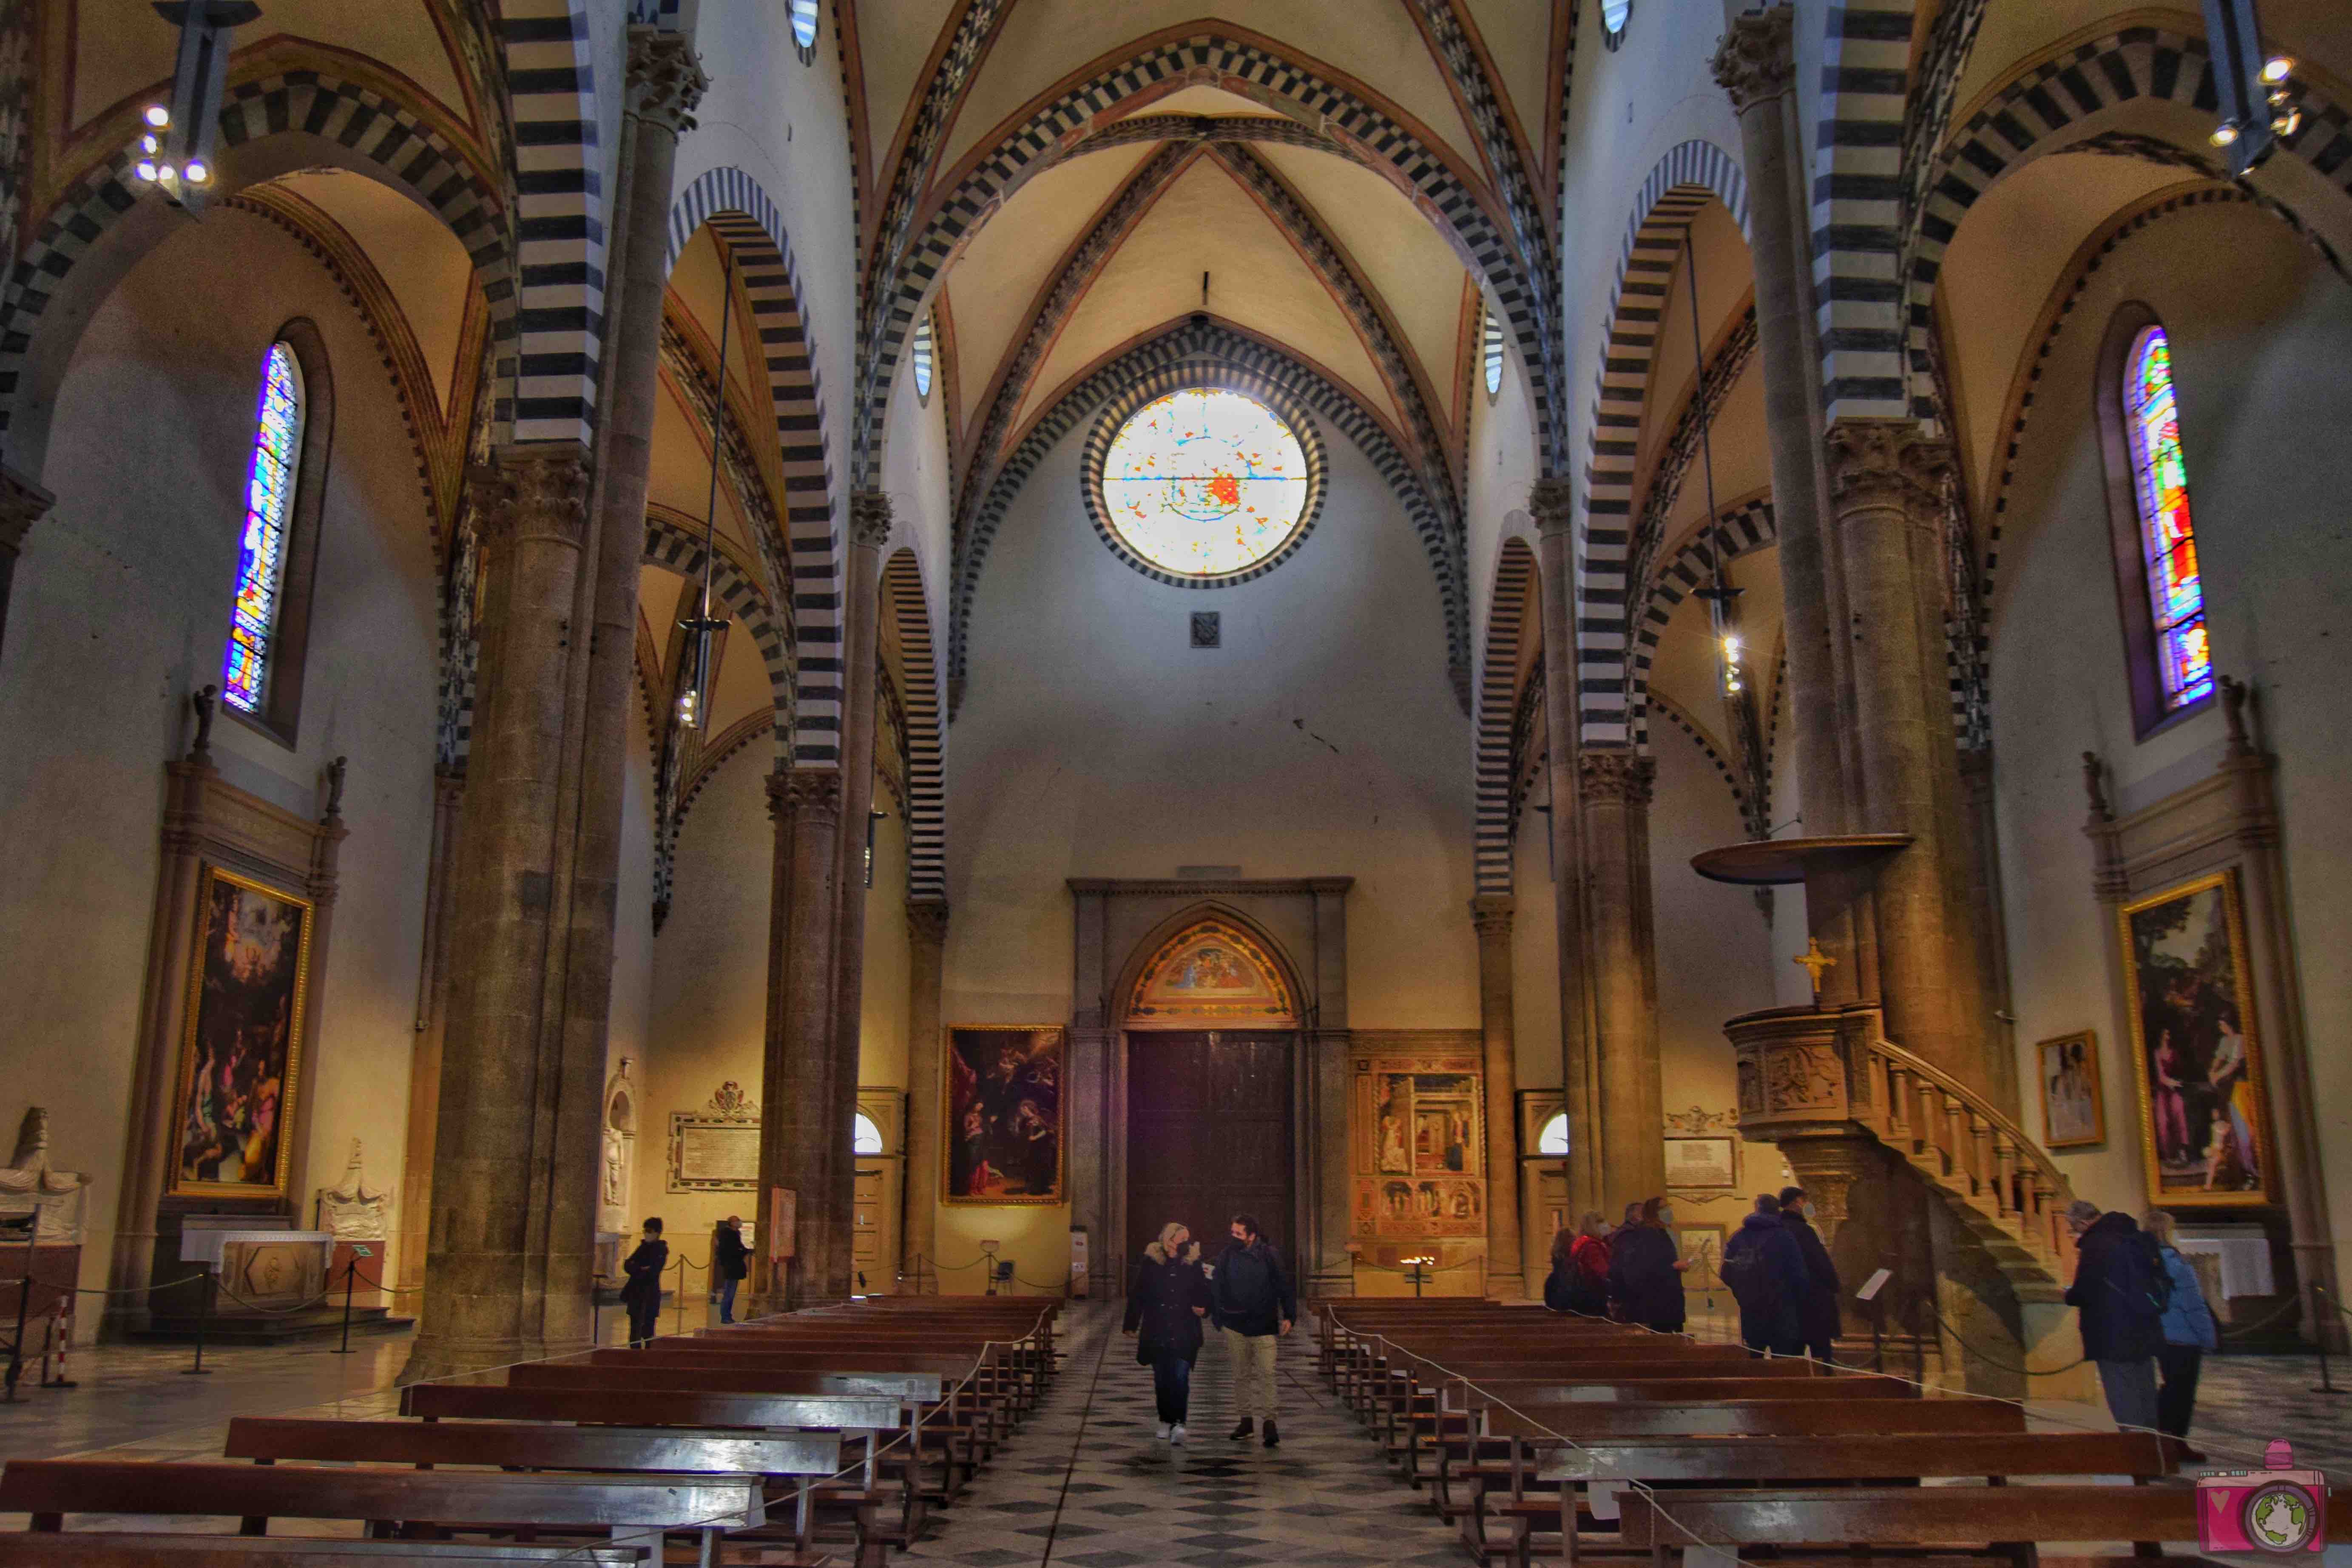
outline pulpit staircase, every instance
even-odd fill
[[[1948,1206],[2023,1297],[2063,1289],[2072,1273],[2073,1237],[2064,1214],[2076,1194],[2049,1155],[2009,1117],[1948,1075],[1869,1029],[1849,1035],[1850,1117],[1901,1156],[1949,1200]]]

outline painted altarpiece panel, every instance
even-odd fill
[[[1062,1026],[950,1026],[942,1056],[943,1201],[950,1205],[1034,1205],[1062,1203],[1065,1184],[1064,1084],[1067,1055],[1067,1032]]]

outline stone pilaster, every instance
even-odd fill
[[[877,701],[878,620],[881,610],[881,551],[893,525],[890,501],[881,491],[865,490],[850,496],[844,635],[844,702],[841,741],[842,806],[837,845],[839,908],[836,919],[835,1026],[836,1031],[835,1145],[830,1148],[825,1202],[843,1251],[828,1263],[827,1283],[838,1282],[845,1296],[856,1284],[849,1250],[853,1227],[855,1163],[850,1148],[860,1074],[866,893],[863,863],[874,785]]]
[[[911,1291],[919,1272],[936,1281],[936,1225],[941,1167],[940,1128],[943,973],[950,910],[943,899],[909,900],[905,911],[910,941],[908,1079],[908,1104],[903,1236],[900,1272]]]
[[[2013,1094],[2004,1100],[1991,1061],[1988,989],[1967,896],[1971,884],[1955,732],[1943,655],[1943,492],[1955,469],[1950,447],[1908,420],[1843,420],[1827,433],[1825,453],[1853,614],[1851,641],[1862,769],[1851,799],[1855,831],[1909,833],[1915,843],[1888,859],[1878,878],[1875,898],[1879,972],[1888,1038],[1950,1072],[2014,1114]]]
[[[590,454],[574,442],[505,446],[469,477],[474,513],[481,522],[487,584],[476,713],[452,889],[451,947],[466,956],[452,971],[442,1066],[433,1177],[434,1205],[422,1326],[404,1380],[436,1376],[548,1353],[587,1340],[592,1234],[553,1235],[561,1114],[560,1031],[544,1030],[558,811],[576,595],[588,522]],[[570,1289],[576,1270],[579,1301],[550,1300],[551,1274]],[[586,1199],[589,1166],[577,1172]]]
[[[1506,1300],[1524,1296],[1526,1289],[1518,1211],[1518,1164],[1512,932],[1515,900],[1509,895],[1479,895],[1470,902],[1478,947],[1480,1006],[1486,1088],[1487,1205],[1487,1294]]]
[[[1656,1010],[1655,950],[1647,819],[1655,773],[1653,760],[1622,751],[1586,751],[1578,758],[1589,889],[1588,915],[1601,1140],[1601,1204],[1603,1214],[1621,1212],[1625,1202],[1663,1194],[1664,1188],[1663,1090]]]
[[[1711,64],[1738,116],[1750,196],[1751,247],[1767,434],[1779,542],[1792,726],[1798,754],[1804,833],[1821,837],[1847,831],[1850,704],[1843,648],[1834,636],[1841,574],[1827,545],[1828,498],[1820,455],[1822,403],[1811,274],[1811,237],[1794,112],[1791,6],[1771,5],[1732,21]]]
[[[775,1310],[828,1298],[824,1272],[835,1256],[846,1262],[849,1242],[845,1230],[837,1236],[825,1206],[839,1063],[833,1019],[842,777],[838,769],[801,768],[772,773],[768,781],[770,813],[775,825],[767,1015],[762,1068],[759,1265],[753,1276],[761,1310]],[[796,1220],[792,1265],[781,1282],[769,1265],[769,1194],[777,1187],[794,1194]],[[845,1152],[849,1127],[839,1128]]]
[[[27,478],[9,468],[0,468],[0,650],[5,650],[5,635],[15,567],[28,531],[52,508],[54,497]]]
[[[435,1142],[437,1128],[449,990],[450,933],[459,821],[466,781],[462,767],[436,768],[433,837],[426,877],[425,917],[410,1078],[409,1104],[398,1215],[397,1274],[389,1281],[401,1290],[415,1291],[424,1283],[428,1251]]]
[[[1569,1121],[1570,1152],[1566,1163],[1567,1209],[1571,1215],[1600,1205],[1602,1127],[1593,1036],[1583,880],[1582,805],[1576,765],[1580,734],[1573,596],[1573,491],[1569,479],[1539,479],[1530,489],[1528,509],[1538,526],[1548,755],[1547,770],[1556,912],[1564,1111]]]

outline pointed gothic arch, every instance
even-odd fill
[[[908,754],[908,898],[942,900],[946,899],[943,733],[940,677],[934,649],[931,617],[918,556],[911,548],[902,547],[891,553],[882,569],[884,604],[898,630],[905,677],[902,697],[907,724]]]
[[[1513,864],[1512,756],[1520,668],[1526,648],[1541,629],[1528,615],[1528,590],[1540,576],[1535,552],[1524,536],[1505,537],[1498,551],[1481,667],[1475,742],[1474,891],[1478,895],[1509,895],[1514,889]]]

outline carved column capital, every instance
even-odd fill
[[[1768,4],[1763,9],[1740,16],[1731,23],[1710,63],[1714,78],[1728,96],[1736,113],[1744,113],[1749,107],[1786,94],[1793,84],[1794,68],[1791,37],[1792,6]]]
[[[910,899],[904,907],[910,939],[918,947],[927,945],[936,948],[944,943],[949,925],[950,907],[946,900],[938,899]]]
[[[625,105],[628,113],[667,129],[675,135],[695,127],[693,113],[710,83],[688,39],[680,34],[663,32],[648,26],[629,28]]]
[[[1482,894],[1472,898],[1470,908],[1475,931],[1482,942],[1491,939],[1507,941],[1512,931],[1516,900],[1509,894]]]
[[[836,824],[840,817],[843,785],[842,776],[838,769],[796,768],[772,773],[766,781],[771,819],[780,824],[809,816]]]
[[[1531,485],[1528,497],[1528,508],[1540,533],[1546,536],[1567,533],[1572,525],[1573,509],[1572,481],[1564,477],[1548,477],[1538,479]]]
[[[1832,424],[1825,436],[1824,447],[1832,501],[1840,511],[1870,507],[1899,508],[1940,516],[1946,482],[1958,472],[1953,453],[1948,441],[1926,435],[1918,422],[1907,419],[1849,418]]]
[[[47,513],[54,504],[54,496],[15,469],[0,468],[0,550],[11,555],[17,554],[30,527]]]
[[[879,550],[886,542],[893,523],[893,509],[888,494],[879,490],[857,490],[849,497],[850,534],[852,542],[857,547]]]
[[[1582,800],[1595,804],[1614,804],[1645,809],[1652,802],[1655,770],[1654,760],[1626,751],[1585,751],[1577,757]]]
[[[585,541],[591,465],[588,448],[575,441],[511,444],[494,450],[491,463],[469,468],[467,479],[468,499],[486,543],[512,543],[528,538],[545,538],[577,548]]]

